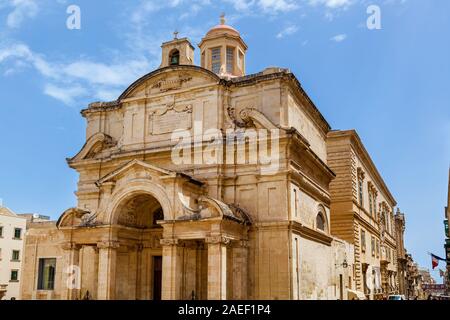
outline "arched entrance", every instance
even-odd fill
[[[115,289],[115,299],[160,300],[162,287],[162,251],[160,243],[162,236],[162,227],[156,222],[164,219],[163,209],[157,199],[148,193],[134,193],[121,201],[115,210],[114,216],[117,217],[117,225],[112,229],[119,243],[116,256]]]

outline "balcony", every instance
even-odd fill
[[[1,284],[0,285],[0,300],[4,297],[7,291],[7,285]]]

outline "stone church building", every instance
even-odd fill
[[[293,73],[286,69],[272,67],[248,76],[245,71],[247,46],[237,30],[227,25],[222,17],[221,23],[208,31],[200,43],[200,66],[194,64],[194,46],[185,38],[177,38],[162,44],[162,59],[160,67],[134,82],[113,102],[95,102],[81,112],[87,123],[86,142],[78,153],[68,160],[68,165],[79,173],[76,207],[66,210],[56,223],[34,223],[29,226],[25,247],[25,258],[22,276],[22,299],[347,299],[347,291],[356,289],[361,269],[355,267],[354,242],[337,239],[332,232],[330,184],[337,176],[329,166],[327,138],[331,131],[330,126],[310,99]],[[270,155],[270,166],[259,158],[261,149]],[[182,147],[183,161],[173,156]],[[232,132],[234,136],[220,136],[216,133]],[[173,139],[177,132],[184,139]],[[381,179],[370,166],[376,179]]]

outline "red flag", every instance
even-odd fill
[[[432,254],[431,256],[432,258],[432,268],[433,270],[438,266],[439,262],[439,261],[436,256]]]

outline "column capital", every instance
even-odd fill
[[[82,246],[79,244],[72,242],[68,242],[70,241],[62,243],[61,247],[62,249],[67,251],[74,250],[80,250]]]
[[[97,243],[97,248],[102,249],[115,249],[119,248],[120,244],[119,241],[114,240],[110,241],[106,240],[107,241],[101,241]]]
[[[164,238],[160,240],[160,244],[163,246],[175,246],[179,244],[179,239],[173,238]]]
[[[205,243],[210,244],[221,244],[228,245],[231,241],[231,239],[224,236],[218,235],[219,236],[214,236],[206,237],[205,239]]]

